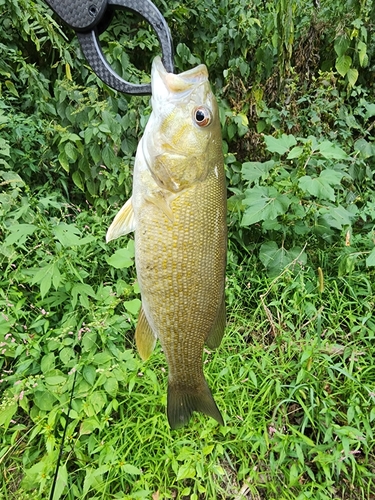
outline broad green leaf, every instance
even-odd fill
[[[51,411],[56,401],[55,397],[51,392],[47,391],[36,391],[34,394],[34,401],[36,405],[39,409],[45,411]]]
[[[142,472],[138,467],[134,466],[131,464],[125,464],[121,467],[122,469],[122,471],[128,474],[135,475],[140,475]]]
[[[56,226],[52,230],[56,239],[65,247],[79,246],[95,241],[95,237],[90,235],[83,238],[81,238],[81,231],[73,224],[60,223]]]
[[[80,299],[80,303],[86,308],[89,308],[89,304],[87,298],[89,296],[96,299],[96,295],[93,289],[90,285],[83,283],[78,283],[73,286],[73,287],[71,291],[72,297],[72,303],[73,307],[75,307],[77,303],[77,299],[79,295]],[[85,299],[81,300],[82,298],[86,298],[86,302]]]
[[[334,189],[329,185],[323,182],[318,178],[313,178],[310,176],[304,176],[299,179],[299,187],[305,192],[322,199],[328,199],[332,201],[335,201]]]
[[[304,150],[305,149],[301,146],[294,146],[290,151],[287,157],[287,159],[294,159],[300,157]]]
[[[109,257],[105,257],[108,264],[118,269],[127,268],[133,265],[134,261],[133,262],[134,253],[128,248],[122,248],[115,251],[114,254]]]
[[[64,150],[66,154],[67,158],[68,158],[73,161],[73,162],[77,160],[79,153],[77,149],[73,143],[71,142],[66,142],[65,147],[64,145]]]
[[[15,224],[9,227],[10,234],[5,238],[4,245],[11,245],[17,243],[18,246],[23,245],[26,241],[27,237],[33,234],[38,228],[38,227],[32,224],[23,224]]]
[[[336,53],[339,58],[343,56],[344,56],[350,45],[350,41],[349,37],[345,34],[341,34],[335,39],[334,44],[334,48]]]
[[[80,427],[80,434],[82,435],[86,434],[90,434],[96,429],[100,429],[101,427],[99,422],[96,416],[94,416],[84,419]]]
[[[186,461],[191,457],[194,452],[193,451],[191,447],[187,446],[183,446],[180,450],[176,458],[177,461],[185,462]]]
[[[348,79],[349,84],[352,88],[355,85],[358,79],[359,74],[357,69],[353,68],[351,68],[347,71],[346,75]]]
[[[107,402],[107,398],[104,392],[100,391],[96,390],[98,391],[93,392],[89,398],[89,402],[92,406],[95,412],[95,414],[97,414],[103,409]]]
[[[4,156],[10,157],[10,147],[9,142],[4,139],[0,137],[0,153],[3,157]]]
[[[94,132],[97,133],[97,129],[96,128],[94,129],[92,126],[87,126],[84,131],[83,134],[85,144],[89,144],[93,136]],[[81,133],[82,135],[82,132]]]
[[[91,385],[93,385],[95,381],[96,377],[96,368],[92,365],[85,365],[83,369],[83,376],[86,381]]]
[[[69,347],[64,347],[59,353],[59,357],[63,364],[66,365],[70,362],[69,361],[75,357],[75,352],[73,348]]]
[[[99,144],[96,142],[93,143],[95,144],[90,145],[90,154],[93,160],[96,164],[100,163],[101,159],[101,150]]]
[[[118,381],[113,377],[109,377],[106,381],[104,385],[104,388],[109,395],[113,397],[116,397],[118,390]]]
[[[108,144],[106,144],[102,151],[102,159],[105,165],[109,167],[115,163],[116,161],[116,156],[113,150],[113,146],[111,146]]]
[[[84,191],[84,184],[82,178],[82,177],[79,171],[75,171],[72,175],[72,179],[75,185],[82,191]]]
[[[358,43],[357,47],[358,49],[358,53],[360,65],[362,67],[366,67],[368,63],[367,49],[367,45],[362,41],[360,40]]]
[[[202,452],[205,456],[210,454],[210,452],[211,454],[214,448],[214,445],[210,444],[212,445],[207,445],[202,448]]]
[[[185,479],[192,479],[196,476],[196,472],[195,468],[192,464],[188,463],[186,464],[182,464],[179,468],[177,474],[177,481],[179,481]]]
[[[335,196],[334,189],[330,186],[335,185],[339,185],[343,175],[342,173],[335,171],[331,169],[327,169],[322,171],[319,177],[313,178],[310,176],[304,176],[299,179],[299,187],[304,191],[318,198],[323,199],[328,199],[335,202]]]
[[[340,205],[337,207],[330,207],[329,210],[325,210],[320,219],[320,223],[325,222],[328,227],[332,227],[341,230],[345,226],[350,226],[354,217],[356,217],[354,213],[350,212]]]
[[[71,141],[77,144],[79,144],[81,141],[81,139],[77,134],[73,133],[69,133],[64,137],[64,141],[65,140]]]
[[[100,352],[95,354],[93,358],[93,364],[98,365],[104,365],[108,363],[112,360],[112,356],[110,352],[106,351],[102,352]]]
[[[299,469],[295,463],[292,463],[292,464],[289,471],[289,486],[295,486],[298,481],[299,475]]]
[[[37,270],[33,270],[34,275],[31,280],[31,284],[39,284],[40,288],[41,297],[43,298],[48,292],[50,288],[52,283],[52,279],[54,268],[54,263],[42,267]]]
[[[109,134],[111,133],[111,131],[109,127],[109,126],[104,123],[98,125],[100,126],[98,127],[100,131],[104,133]]]
[[[318,152],[325,158],[330,159],[346,159],[349,157],[348,156],[345,151],[335,144],[327,140],[325,140],[319,144],[316,150]]]
[[[99,478],[96,478],[93,473],[94,469],[91,469],[87,467],[85,472],[85,477],[83,485],[82,497],[85,498],[88,493],[93,485],[99,482]],[[86,432],[81,432],[81,434],[86,434]],[[88,433],[92,433],[92,430],[89,432]],[[82,428],[83,423],[80,427]]]
[[[366,259],[366,266],[368,267],[375,266],[375,247],[370,253]]]
[[[243,201],[243,205],[247,207],[241,222],[241,226],[248,226],[261,220],[274,219],[279,215],[286,213],[291,201],[287,195],[281,194],[273,187],[262,187],[256,186],[253,188],[245,191],[246,198]]]
[[[0,171],[1,176],[4,180],[6,184],[8,183],[10,184],[23,186],[25,184],[22,178],[16,173],[12,171]],[[0,183],[1,186],[4,183]]]
[[[234,118],[234,121],[237,125],[238,131],[238,135],[241,137],[245,135],[248,131],[249,130],[248,125],[248,120],[246,115],[242,113],[238,113]],[[248,68],[248,66],[246,63],[246,67]]]
[[[259,258],[268,271],[271,276],[279,275],[283,270],[287,266],[296,260],[296,264],[304,265],[307,261],[307,254],[299,247],[294,247],[288,251],[283,247],[279,248],[276,242],[272,241],[263,243],[260,249]]]
[[[360,157],[366,159],[370,157],[375,156],[375,144],[372,143],[363,138],[359,138],[355,143],[354,146],[354,150],[359,152]],[[375,104],[374,106],[374,115],[375,113]]]
[[[64,464],[59,467],[53,496],[52,500],[59,500],[63,494],[65,488],[66,488],[68,481],[68,474],[66,464]]]
[[[260,179],[260,178],[265,179],[269,173],[272,168],[274,167],[275,163],[273,160],[270,160],[266,162],[247,162],[243,163],[242,168],[242,174],[243,178],[251,183],[256,181]]]
[[[58,159],[59,161],[64,170],[69,173],[70,168],[66,153],[63,151],[59,153]]]
[[[351,57],[346,55],[341,55],[336,61],[336,62],[335,66],[339,74],[343,77],[347,74],[351,66],[352,61]]]
[[[274,260],[276,255],[279,250],[277,243],[274,241],[270,241],[263,244],[262,245],[260,250],[259,257],[261,261],[266,268],[270,266]]]
[[[326,169],[321,172],[319,177],[325,182],[331,185],[340,185],[341,181],[344,176],[345,175],[341,172],[331,169]]]
[[[46,296],[51,287],[52,281],[52,273],[53,265],[49,266],[48,273],[45,274],[40,283],[40,292],[42,299]]]
[[[43,374],[45,374],[49,372],[53,369],[55,368],[55,357],[54,353],[50,352],[42,357],[41,362],[41,370]]]
[[[56,239],[65,247],[68,247],[79,243],[80,237],[80,230],[76,226],[72,224],[61,223],[56,226],[52,230]]]
[[[59,370],[55,369],[45,374],[45,382],[50,385],[58,385],[66,382],[67,377],[63,375],[63,373]]]
[[[141,305],[141,301],[137,298],[136,298],[129,301],[125,301],[124,304],[125,309],[130,313],[135,316],[137,315],[140,309]]]
[[[282,155],[289,151],[297,143],[295,137],[291,135],[282,134],[282,136],[278,138],[271,136],[264,136],[264,138],[268,151],[276,153]]]
[[[367,103],[366,106],[365,118],[367,119],[371,117],[375,116],[375,103]]]
[[[0,335],[4,336],[10,331],[14,324],[15,320],[11,318],[7,317],[4,317],[1,313],[0,315]]]
[[[96,345],[97,333],[94,331],[89,331],[84,334],[81,343],[82,341],[82,346],[84,351],[91,351]]]
[[[5,405],[5,404],[1,405],[0,408],[0,428],[5,429],[5,431],[8,427],[13,417],[17,410],[17,403],[13,401]]]
[[[9,80],[6,80],[5,83],[6,88],[7,86],[8,91],[16,97],[20,97],[19,96],[18,92],[13,82]]]
[[[53,265],[52,272],[52,282],[55,289],[56,290],[57,290],[61,282],[61,274],[57,264],[56,261]]]

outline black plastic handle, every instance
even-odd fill
[[[114,89],[128,94],[141,95],[151,94],[151,84],[133,84],[121,78],[112,68],[107,61],[100,47],[98,28],[94,28],[93,30],[87,33],[78,32],[77,35],[84,54],[88,62],[98,77],[108,85]],[[162,53],[162,59],[164,66],[168,72],[174,72],[173,51],[173,43],[169,28],[164,18],[160,12],[152,2],[148,0],[109,0],[107,5],[132,11],[141,15],[154,29],[161,45]]]
[[[66,24],[77,32],[86,32],[94,28],[101,20],[107,7],[107,0],[46,0],[46,2],[54,11]]]

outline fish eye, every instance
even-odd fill
[[[200,127],[205,127],[210,124],[211,120],[211,114],[208,108],[207,108],[203,106],[200,106],[194,109],[194,120],[196,124]]]

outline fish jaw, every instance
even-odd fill
[[[199,86],[208,82],[208,72],[206,66],[202,64],[180,74],[168,73],[165,69],[160,57],[155,57],[153,62],[151,74],[152,88],[152,108],[158,113],[160,113],[159,102],[163,107],[167,101],[181,101],[189,98],[189,94]]]

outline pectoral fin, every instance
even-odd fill
[[[132,198],[130,198],[121,209],[115,217],[107,232],[106,237],[106,242],[116,239],[131,232],[135,230],[135,224],[134,213],[132,205]]]
[[[209,348],[213,349],[217,348],[220,344],[223,336],[226,323],[226,313],[225,296],[223,295],[222,303],[221,303],[216,320],[206,340],[206,344]]]
[[[148,194],[145,196],[145,200],[153,204],[159,208],[173,224],[174,221],[174,215],[169,203],[173,196],[173,195],[166,198],[163,194],[164,193],[154,192],[156,193]]]
[[[154,349],[156,342],[156,337],[153,332],[145,315],[144,311],[142,306],[139,314],[138,321],[135,333],[135,338],[138,352],[143,361],[147,360],[150,356]]]

